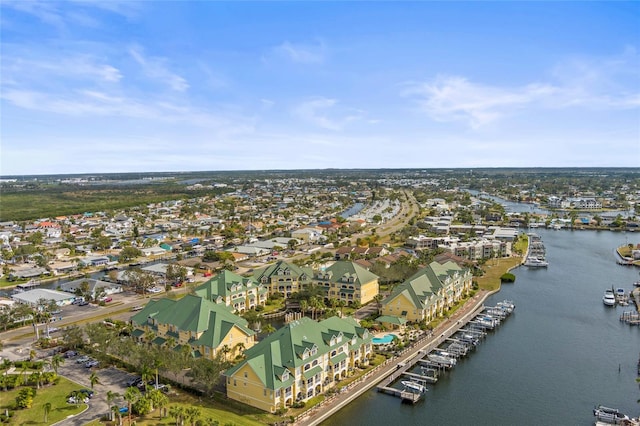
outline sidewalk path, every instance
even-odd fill
[[[409,348],[404,350],[401,355],[388,359],[375,370],[366,374],[361,378],[347,386],[339,393],[328,398],[308,411],[300,415],[296,420],[294,424],[298,426],[315,426],[326,420],[331,416],[373,387],[397,370],[397,365],[408,361],[419,355],[420,351],[430,351],[452,335],[470,319],[483,304],[486,299],[495,292],[480,290],[473,298],[469,300],[447,320],[434,329],[430,336],[415,343]]]

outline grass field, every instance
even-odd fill
[[[214,421],[218,421],[220,425],[225,425],[229,424],[239,426],[257,426],[276,422],[282,419],[278,416],[272,415],[242,404],[237,403],[231,400],[215,401],[204,398],[199,398],[183,392],[179,394],[170,396],[170,404],[166,407],[178,406],[182,406],[186,408],[193,407],[197,407],[201,412],[199,419],[204,420],[210,419]],[[166,417],[160,420],[158,408],[155,411],[145,416],[135,417],[135,424],[149,426],[172,425],[176,425],[176,419],[171,417]]]
[[[8,408],[13,414],[10,424],[21,425],[50,425],[66,418],[71,415],[77,414],[84,410],[87,405],[81,404],[77,406],[66,402],[67,397],[72,391],[81,389],[82,387],[61,377],[58,385],[50,385],[38,389],[31,409],[13,410],[16,396],[21,388],[6,391],[0,391],[0,409],[3,413]],[[44,422],[44,404],[48,402],[52,403],[52,407],[48,417],[47,422]]]
[[[508,257],[510,258],[491,259],[487,261],[483,268],[485,272],[483,276],[477,278],[478,285],[480,289],[491,291],[499,289],[501,284],[501,280],[500,278],[503,274],[521,263],[522,259],[519,257]]]

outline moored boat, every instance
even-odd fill
[[[524,263],[525,266],[534,267],[546,267],[548,266],[548,262],[542,258],[534,256],[528,256]]]
[[[423,393],[427,391],[427,390],[426,386],[416,382],[407,380],[408,381],[401,381],[401,384],[406,388],[416,392]]]
[[[620,413],[618,409],[606,407],[601,405],[594,408],[593,413],[597,420],[603,422],[610,424],[622,424],[623,422],[630,421],[630,419],[627,415]]]
[[[614,293],[612,289],[606,289],[603,298],[603,303],[607,306],[615,306],[616,302],[616,299]]]

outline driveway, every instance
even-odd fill
[[[122,396],[126,390],[126,382],[135,376],[124,371],[112,367],[100,369],[88,369],[82,364],[75,363],[75,358],[65,359],[65,363],[59,367],[58,372],[60,375],[78,384],[80,388],[84,388],[91,389],[89,378],[92,372],[96,372],[101,384],[96,384],[93,389],[95,395],[88,401],[89,409],[75,416],[66,419],[56,424],[62,426],[80,426],[106,415],[109,410],[107,403],[107,391],[117,392]],[[110,404],[126,405],[122,397],[120,397]]]

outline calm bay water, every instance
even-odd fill
[[[548,268],[532,269],[520,267],[513,271],[517,277],[516,283],[504,285],[501,291],[488,300],[488,306],[504,299],[513,300],[517,306],[515,312],[495,331],[489,334],[477,350],[462,360],[435,385],[430,385],[425,400],[413,405],[401,404],[399,399],[371,390],[327,421],[323,425],[519,425],[594,425],[592,408],[598,404],[616,407],[635,417],[640,414],[640,388],[635,381],[640,345],[640,327],[632,327],[619,321],[620,314],[632,306],[609,308],[602,304],[603,291],[611,286],[632,289],[632,283],[639,279],[640,268],[616,265],[613,251],[618,245],[640,242],[640,234],[599,231],[563,231],[535,230],[543,238],[547,251]]]

